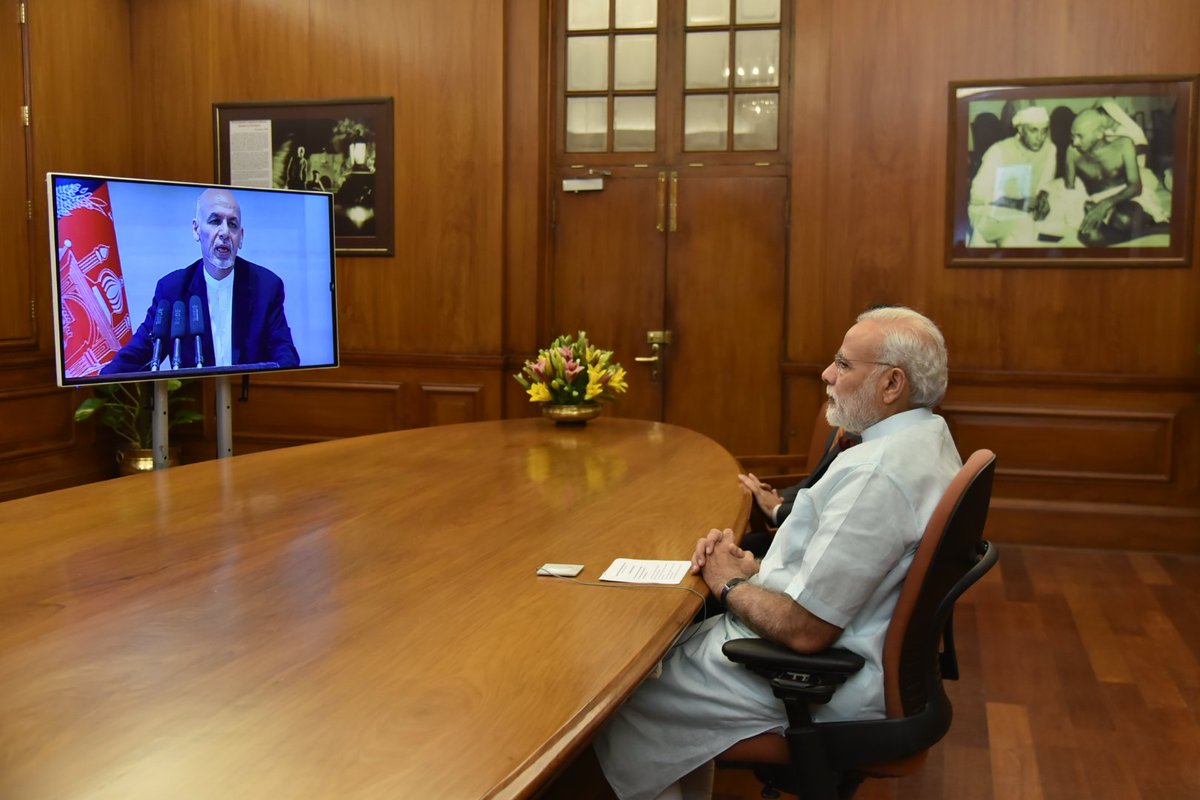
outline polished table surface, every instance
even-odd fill
[[[653,666],[700,605],[699,597],[676,588],[593,586],[534,575],[543,561],[585,563],[580,580],[594,581],[614,558],[687,559],[698,535],[744,521],[750,500],[736,485],[737,463],[724,449],[697,433],[664,424],[601,417],[584,428],[560,428],[538,418],[403,431],[244,455],[0,503],[0,797],[10,800],[90,798],[460,798],[529,796],[564,764]],[[702,581],[690,576],[681,584],[705,592]]]

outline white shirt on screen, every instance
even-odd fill
[[[231,366],[232,314],[234,275],[232,270],[224,280],[214,279],[205,268],[204,271],[207,293],[215,362],[214,366]]]

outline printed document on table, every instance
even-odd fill
[[[610,565],[600,577],[601,581],[647,584],[679,584],[689,572],[690,561],[667,561],[618,558]]]

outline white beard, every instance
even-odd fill
[[[826,410],[826,420],[832,427],[840,427],[851,433],[859,434],[864,430],[882,419],[879,409],[872,401],[871,394],[872,386],[869,381],[865,381],[856,391],[842,398],[835,398],[831,387],[827,387],[826,392],[829,399]]]

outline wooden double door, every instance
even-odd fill
[[[737,455],[776,452],[781,444],[781,373],[786,243],[787,179],[785,175],[722,175],[680,167],[607,167],[600,176],[603,188],[576,192],[557,181],[553,216],[552,325],[557,333],[585,329],[594,343],[611,350],[628,372],[629,390],[612,409],[616,415],[669,422],[703,432]],[[564,174],[569,186],[579,171]]]
[[[586,329],[594,342],[613,351],[629,374],[629,390],[613,413],[683,425],[714,438],[736,454],[776,452],[780,446],[781,373],[788,192],[790,5],[777,0],[557,0],[553,3],[554,143],[550,323],[555,333]]]

